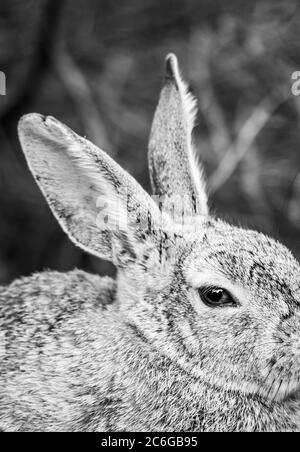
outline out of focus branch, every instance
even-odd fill
[[[221,50],[221,46],[225,45],[226,39],[219,40],[217,35],[211,29],[207,28],[200,31],[198,29],[193,31],[190,44],[190,49],[197,49],[197,58],[193,53],[189,58],[189,65],[194,76],[198,84],[201,80],[201,86],[198,93],[198,106],[209,129],[209,138],[211,146],[216,156],[220,158],[229,147],[231,142],[230,134],[227,126],[224,113],[220,105],[212,82],[211,61]]]
[[[279,97],[267,96],[259,105],[255,107],[253,111],[242,127],[235,141],[230,147],[225,154],[214,173],[211,176],[209,182],[210,192],[214,193],[221,188],[224,184],[231,176],[245,155],[252,146],[258,136],[280,104],[284,102],[288,98],[288,94],[283,94]]]
[[[64,48],[60,47],[53,55],[53,62],[54,68],[65,89],[73,103],[76,109],[88,138],[98,146],[104,149],[110,149],[109,141],[97,107],[93,99],[93,95],[86,79],[84,75],[72,57]]]
[[[219,157],[224,154],[224,150],[228,148],[230,144],[230,135],[227,127],[226,126],[225,118],[222,110],[216,97],[211,83],[209,77],[208,79],[205,88],[201,94],[199,105],[199,107],[202,112],[210,131],[209,137],[211,142],[212,147],[216,155]]]
[[[300,229],[300,201],[299,203],[300,195],[300,171],[299,171],[294,179],[292,186],[291,192],[291,196],[288,203],[287,214],[289,221],[298,229]]]

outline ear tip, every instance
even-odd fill
[[[54,139],[63,139],[71,135],[71,130],[57,120],[51,116],[45,116],[41,114],[35,113],[29,113],[21,117],[18,124],[18,131],[20,138],[33,135],[38,136],[43,136],[47,135],[52,137]]]
[[[48,128],[55,125],[57,126],[61,124],[58,120],[51,116],[45,116],[41,114],[37,113],[29,113],[24,115],[20,118],[20,119],[18,123],[19,128],[34,126],[34,127],[41,126]]]
[[[166,79],[170,80],[177,81],[179,76],[178,61],[177,57],[174,53],[170,53],[166,56],[165,61],[165,75]]]
[[[18,131],[23,130],[35,124],[40,123],[45,120],[45,117],[43,115],[36,113],[29,113],[24,115],[19,119],[18,124]]]

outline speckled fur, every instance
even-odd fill
[[[118,268],[116,281],[76,271],[65,274],[47,272],[19,280],[0,291],[0,333],[4,333],[5,351],[0,364],[0,430],[9,431],[300,431],[299,387],[300,371],[300,267],[290,252],[281,244],[259,233],[235,227],[209,216],[196,216],[192,226],[168,223],[165,230],[155,231],[157,211],[148,201],[150,227],[145,234],[113,235],[116,245],[113,250],[106,248],[104,255],[110,254]],[[210,308],[201,301],[198,289],[204,284],[219,285],[230,291],[239,303],[234,307]],[[169,171],[157,173],[159,187],[167,187],[169,177],[175,177]],[[74,238],[67,224],[66,229],[72,239],[80,245],[80,233]],[[93,248],[88,236],[84,235],[84,247]],[[73,211],[68,196],[61,202]],[[31,118],[42,128],[40,119],[35,116]],[[99,161],[99,177],[104,179]],[[207,201],[204,192],[200,203]],[[167,118],[161,130],[169,124]],[[200,212],[208,207],[200,205]],[[191,200],[196,193],[191,189]],[[26,152],[30,152],[26,141]]]

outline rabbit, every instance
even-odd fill
[[[165,79],[151,129],[148,157],[153,196],[148,195],[135,180],[105,153],[52,117],[29,113],[19,121],[19,137],[29,168],[61,227],[75,244],[90,254],[113,262],[117,269],[115,280],[75,270],[67,274],[48,271],[20,279],[1,289],[0,300],[1,321],[0,326],[0,431],[171,432],[254,432],[299,431],[300,335],[300,266],[287,247],[260,233],[233,226],[210,214],[205,181],[192,138],[197,105],[182,77],[175,54],[169,54],[166,59]]]

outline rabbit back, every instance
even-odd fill
[[[99,403],[106,390],[106,382],[105,377],[94,385],[93,375],[99,374],[99,365],[103,375],[104,345],[108,329],[102,321],[106,310],[114,303],[115,282],[107,277],[103,278],[76,270],[69,273],[46,272],[21,279],[2,289],[0,296],[0,331],[3,339],[0,369],[0,429],[6,431],[25,430],[25,431],[81,429],[82,425],[88,426],[87,417],[96,392]],[[99,394],[98,388],[102,386],[103,394]]]

